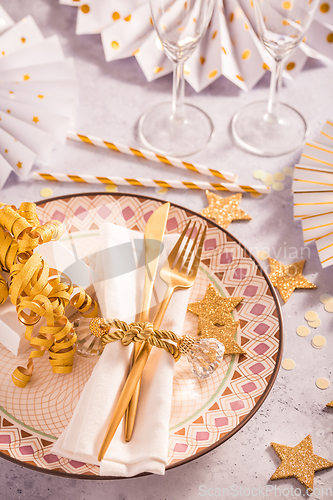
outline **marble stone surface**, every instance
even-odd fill
[[[272,499],[306,497],[305,490],[295,479],[268,481],[280,462],[270,445],[271,441],[294,446],[308,434],[312,434],[315,453],[333,461],[333,410],[324,406],[333,398],[333,364],[332,317],[318,300],[322,293],[332,293],[333,266],[322,270],[314,245],[304,248],[300,223],[294,223],[290,177],[284,191],[255,199],[248,195],[243,196],[242,208],[254,218],[251,222],[233,223],[228,229],[254,254],[263,249],[285,263],[306,258],[305,276],[317,284],[317,290],[300,290],[295,292],[287,304],[282,306],[284,322],[284,358],[292,358],[296,363],[295,369],[289,372],[281,368],[274,386],[261,408],[241,430],[220,447],[191,463],[169,471],[164,475],[112,481],[64,479],[33,471],[0,458],[0,500],[32,499],[37,500],[130,500],[167,500],[198,499],[206,497],[223,498],[217,489],[230,488],[230,498],[261,497]],[[148,84],[134,58],[106,64],[99,36],[75,36],[76,8],[59,5],[58,0],[2,0],[2,5],[16,22],[29,13],[34,17],[45,36],[59,34],[66,56],[74,56],[80,85],[80,103],[77,115],[77,130],[115,141],[140,146],[136,130],[139,117],[151,105],[170,98],[172,81],[171,75]],[[257,168],[274,173],[297,162],[301,151],[271,159],[258,157],[245,153],[234,146],[229,130],[231,117],[240,107],[254,100],[267,99],[269,79],[268,73],[251,92],[245,93],[224,78],[219,79],[198,95],[187,84],[186,93],[188,101],[206,110],[215,124],[215,136],[205,151],[192,158],[199,163],[235,171],[243,184],[253,182],[252,171]],[[110,175],[195,179],[193,174],[74,143],[56,147],[49,164],[33,167],[42,171]],[[309,137],[313,140],[327,118],[333,117],[332,94],[333,67],[309,59],[297,80],[284,82],[282,100],[293,105],[305,116],[309,126]],[[1,202],[14,204],[41,199],[40,190],[47,186],[52,188],[55,196],[78,192],[102,191],[102,187],[61,184],[55,186],[32,181],[20,182],[12,175],[1,192]],[[126,188],[126,192],[145,194],[174,202],[196,211],[201,211],[206,204],[205,192],[173,191],[161,196],[153,189]],[[321,326],[304,339],[296,335],[296,327],[305,323],[304,314],[309,308],[317,311],[322,321]],[[312,498],[330,498],[333,494],[320,488],[333,488],[333,469],[316,473],[315,480],[316,491]],[[311,345],[311,339],[317,333],[327,337],[327,345],[317,351]],[[319,376],[329,378],[331,389],[319,391],[314,382]],[[277,489],[266,492],[267,486]]]

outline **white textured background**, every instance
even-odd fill
[[[332,317],[318,300],[321,293],[332,293],[333,266],[322,271],[315,247],[310,245],[311,255],[306,264],[304,274],[319,286],[317,290],[296,291],[282,309],[285,325],[284,356],[295,360],[297,366],[291,373],[281,369],[274,387],[262,407],[244,428],[223,445],[197,460],[168,472],[164,477],[156,476],[113,481],[89,481],[59,478],[28,470],[0,458],[0,500],[32,499],[37,500],[129,500],[163,500],[200,499],[199,485],[214,489],[234,486],[240,492],[232,498],[246,498],[239,488],[265,488],[267,484],[281,488],[265,498],[300,498],[291,490],[300,487],[303,496],[306,490],[294,479],[268,482],[279,463],[279,459],[269,445],[271,441],[293,446],[312,433],[315,453],[333,461],[333,410],[324,407],[333,397],[333,344]],[[136,130],[138,119],[149,106],[169,98],[171,94],[171,75],[148,84],[134,58],[106,64],[99,36],[75,36],[76,8],[58,5],[58,0],[2,0],[2,5],[16,22],[29,13],[34,17],[45,36],[56,34],[60,36],[66,55],[74,57],[81,88],[79,109],[77,115],[77,131],[100,136],[110,141],[118,141],[139,146]],[[268,97],[269,74],[247,95],[222,77],[198,95],[187,85],[186,92],[188,101],[206,110],[215,123],[215,135],[209,147],[193,159],[199,163],[238,172],[241,184],[253,182],[252,173],[257,167],[273,173],[297,162],[301,151],[274,159],[257,158],[236,148],[230,136],[229,125],[233,115],[243,104]],[[302,259],[303,242],[300,223],[294,223],[289,179],[283,192],[255,199],[245,194],[241,207],[254,218],[251,222],[233,223],[228,229],[254,253],[264,248],[285,263]],[[48,166],[38,167],[42,171],[109,175],[199,179],[200,176],[78,144],[69,143],[56,149]],[[333,118],[333,98],[332,94],[333,68],[309,59],[304,69],[295,82],[286,82],[281,99],[297,108],[308,119],[310,139],[314,138],[327,118]],[[20,182],[12,175],[0,194],[2,202],[12,204],[40,200],[40,190],[48,185],[36,182]],[[153,189],[126,188],[126,192],[135,192],[162,198],[200,212],[206,204],[205,193],[174,191],[160,197]],[[317,310],[323,324],[307,338],[299,338],[294,331],[301,324],[305,324],[304,313],[310,309]],[[77,192],[102,191],[102,187],[61,184],[56,186],[50,183],[55,196]],[[333,488],[333,469],[315,473],[315,488]],[[326,348],[317,350],[311,348],[311,339],[315,333],[324,335],[327,340]],[[330,389],[321,392],[314,384],[319,375],[328,378],[332,384]],[[324,493],[311,498],[327,498]]]

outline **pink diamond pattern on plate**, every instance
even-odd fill
[[[265,309],[265,305],[261,304],[255,304],[253,308],[250,311],[250,313],[257,316],[261,315],[264,311]]]
[[[188,446],[187,444],[183,443],[176,443],[176,445],[174,447],[173,451],[179,453],[183,453],[187,450]]]
[[[145,221],[147,222],[152,214],[153,214],[153,212],[151,209],[150,211],[144,214],[144,216],[143,216]]]
[[[9,435],[0,435],[0,444],[10,444],[11,442],[11,436]]]
[[[210,238],[212,239],[206,239],[204,245],[204,249],[205,251],[214,250],[216,247],[216,239],[214,238]]]
[[[205,431],[207,432],[197,432],[196,435],[196,440],[199,441],[205,441],[209,439],[209,432]]]
[[[237,280],[241,280],[245,278],[247,274],[247,269],[245,268],[237,268],[234,273],[233,278],[233,279]]]
[[[52,454],[46,454],[48,455],[44,455],[44,457],[43,457],[46,462],[50,464],[54,463],[59,461],[58,457],[56,455]]]
[[[123,218],[124,216],[125,221],[127,221],[133,217],[134,216],[134,212],[130,206],[128,206],[122,210]]]
[[[171,217],[173,218],[168,219],[166,226],[167,230],[168,231],[170,232],[178,228],[178,222],[176,218],[175,217]]]
[[[257,387],[255,383],[251,382],[248,383],[243,385],[242,384],[242,388],[245,393],[249,393],[257,389]]]
[[[253,350],[259,355],[261,355],[265,353],[269,348],[269,346],[268,345],[264,343],[259,343]]]
[[[61,222],[63,222],[65,218],[65,215],[61,212],[58,210],[56,210],[53,214],[52,218],[53,220],[57,220]]]
[[[226,265],[231,263],[233,259],[233,254],[230,252],[226,252],[222,254],[220,258],[220,264]]]
[[[254,330],[255,333],[259,335],[264,335],[267,331],[269,328],[269,326],[267,324],[263,323],[259,323]]]
[[[82,221],[87,217],[88,213],[86,209],[83,207],[81,206],[77,208],[75,212],[74,212],[76,217],[77,217]]]
[[[255,296],[257,292],[258,288],[257,286],[249,285],[245,288],[245,289],[243,293],[244,296],[251,297]]]
[[[241,400],[237,400],[230,403],[230,406],[233,411],[236,411],[244,408],[244,402]]]
[[[111,213],[111,210],[105,205],[103,205],[99,210],[98,208],[98,213],[101,218],[105,220],[108,218]]]
[[[257,374],[263,372],[261,371],[265,370],[265,366],[261,363],[259,362],[250,367],[250,371],[251,370],[253,374]]]
[[[215,418],[215,425],[218,427],[223,427],[227,425],[228,425],[228,418],[226,417],[218,417],[220,418]]]
[[[30,455],[34,453],[34,449],[29,445],[25,446],[23,446],[19,447],[19,450],[22,455]]]

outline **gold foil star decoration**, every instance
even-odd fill
[[[328,407],[333,407],[333,401],[332,401],[328,403],[325,405]]]
[[[36,117],[34,116],[32,120],[36,125],[39,121],[40,121],[37,115]]]
[[[200,214],[211,219],[215,220],[222,228],[226,229],[232,221],[237,220],[251,220],[252,218],[242,210],[238,207],[242,198],[242,193],[223,198],[209,191],[206,191],[207,198],[210,205],[200,212]]]
[[[225,354],[229,354],[246,353],[237,343],[234,339],[235,334],[240,322],[235,322],[231,314],[234,308],[242,301],[243,297],[222,297],[213,286],[209,283],[204,298],[200,301],[189,304],[188,310],[198,316],[198,334],[204,338],[215,338],[220,341],[225,345]]]
[[[332,467],[333,463],[313,453],[313,448],[311,436],[310,434],[297,445],[293,447],[272,443],[271,444],[282,462],[272,476],[271,480],[294,477],[311,492],[313,490],[314,474],[317,471]]]
[[[270,271],[269,277],[273,285],[279,292],[285,304],[296,288],[297,289],[313,289],[317,288],[316,285],[307,280],[302,274],[303,269],[305,264],[305,260],[299,261],[289,265],[285,265],[272,258],[268,258],[271,272]]]
[[[19,161],[17,164],[18,169],[21,169],[22,167],[22,162]]]

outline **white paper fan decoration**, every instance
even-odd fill
[[[328,120],[314,143],[308,142],[304,148],[299,163],[295,166],[293,179],[294,205],[294,219],[301,219],[302,223],[304,243],[307,244],[315,242],[322,267],[333,265],[333,145],[333,120]]]
[[[21,178],[26,179],[36,159],[47,163],[56,142],[64,143],[66,139],[66,132],[75,112],[78,100],[78,83],[72,59],[65,58],[58,36],[54,36],[45,39],[31,16],[27,17],[15,24],[0,7],[0,30],[5,27],[6,31],[0,37],[0,190],[13,170]]]
[[[185,78],[196,91],[200,91],[222,75],[244,90],[251,89],[261,78],[271,63],[257,36],[253,0],[217,0],[210,25],[204,38],[185,65]],[[153,28],[148,0],[60,0],[60,4],[78,7],[76,30],[77,35],[100,33],[107,61],[135,56],[149,82],[172,71],[172,64],[164,53],[163,48]],[[333,57],[333,0],[321,0],[315,19],[310,27],[305,40],[286,63],[285,76],[296,76],[301,70],[309,56],[326,60]],[[282,6],[289,3],[281,1]]]

